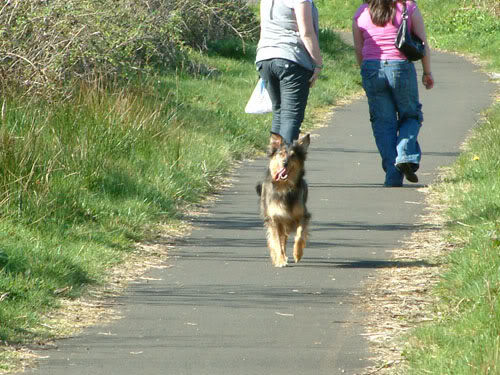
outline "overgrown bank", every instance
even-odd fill
[[[76,299],[85,294],[89,287],[106,283],[110,269],[120,266],[127,255],[137,250],[135,244],[157,236],[158,228],[166,225],[174,228],[181,223],[184,212],[217,187],[234,162],[262,150],[267,143],[269,116],[249,116],[242,111],[257,79],[254,64],[256,11],[235,0],[187,1],[111,1],[107,9],[104,2],[55,0],[50,2],[10,1],[1,8],[0,71],[11,80],[2,86],[0,130],[0,340],[6,344],[0,349],[0,371],[11,371],[12,362],[4,348],[47,340],[57,333],[57,328],[47,324],[43,316],[60,306],[61,301]],[[343,44],[331,29],[323,26],[320,37],[326,62],[324,73],[311,95],[305,127],[312,127],[318,122],[323,109],[359,90],[358,74],[351,48]],[[178,32],[171,43],[162,44],[167,33],[167,26]],[[193,25],[192,17],[197,17],[198,30],[186,26]]]

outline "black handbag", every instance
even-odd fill
[[[396,48],[402,52],[406,56],[408,60],[412,61],[416,61],[422,59],[425,55],[425,45],[423,41],[417,36],[410,31],[408,27],[408,14],[406,5],[406,1],[403,1],[403,6],[402,21],[397,33],[395,44]]]

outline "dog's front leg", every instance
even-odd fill
[[[279,249],[278,258],[276,262],[276,267],[286,267],[288,264],[288,258],[286,255],[286,242],[288,238],[288,237],[285,226],[282,224],[278,224],[277,229],[278,227]]]
[[[272,222],[268,226],[268,244],[273,264],[276,267],[285,267],[287,264],[287,258],[285,253],[286,239],[286,235],[285,231],[283,227],[280,223]]]
[[[280,254],[280,245],[279,234],[275,223],[271,222],[267,224],[267,240],[271,258],[273,266],[277,266],[279,260]]]

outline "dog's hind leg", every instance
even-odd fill
[[[303,255],[303,251],[305,247],[308,234],[308,220],[305,220],[297,226],[295,239],[294,242],[294,249],[293,254],[295,263],[298,263],[301,259]]]

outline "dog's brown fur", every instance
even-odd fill
[[[304,177],[305,171],[304,166],[310,141],[309,133],[302,137],[291,145],[287,145],[279,135],[272,134],[269,150],[269,167],[264,181],[257,185],[257,191],[260,196],[260,205],[261,215],[267,228],[267,241],[273,265],[277,267],[285,267],[289,261],[286,255],[286,242],[291,232],[296,231],[293,254],[296,264],[302,257],[308,235],[308,225],[311,216],[306,207],[308,192],[308,187]]]

